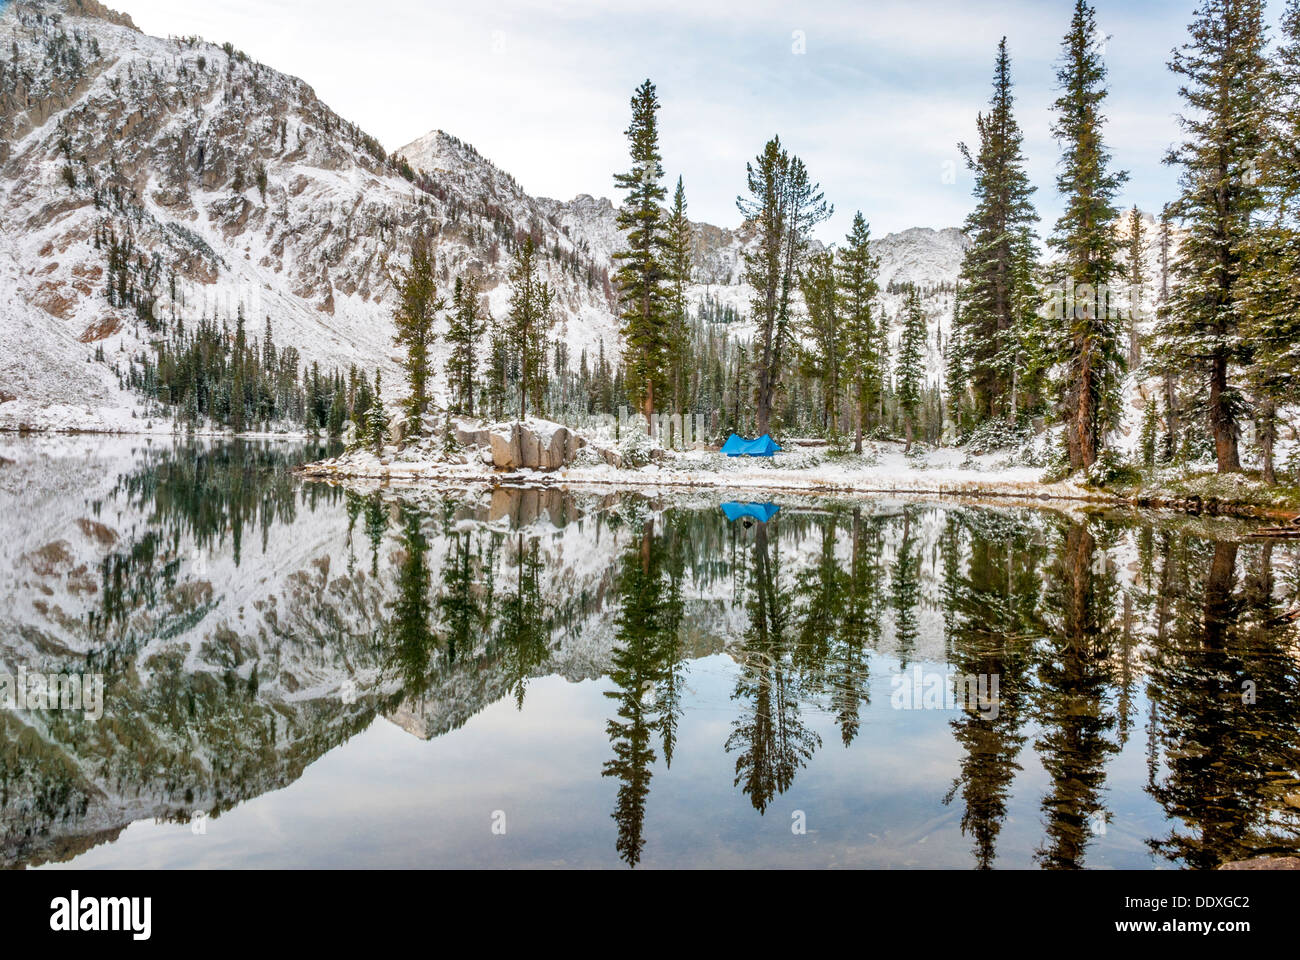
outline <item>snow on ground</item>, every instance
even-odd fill
[[[552,471],[494,469],[471,451],[450,461],[434,456],[415,456],[388,448],[381,456],[363,449],[304,467],[303,474],[312,479],[363,479],[456,485],[497,484],[625,487],[630,488],[708,488],[741,491],[800,491],[814,493],[911,493],[967,496],[990,495],[1045,499],[1110,501],[1114,498],[1071,482],[1041,483],[1042,468],[1012,464],[1006,451],[975,455],[961,448],[916,448],[909,456],[900,442],[881,441],[864,444],[864,455],[833,456],[824,448],[794,447],[771,458],[727,457],[714,450],[657,451],[654,461],[639,467],[617,467],[581,453],[575,465]]]

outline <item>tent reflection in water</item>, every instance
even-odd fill
[[[748,528],[752,526],[754,522],[765,523],[772,519],[780,508],[776,505],[769,503],[750,503],[728,502],[721,505],[722,510],[729,521],[741,520],[744,527]]]
[[[734,433],[732,433],[721,448],[721,452],[728,456],[772,456],[781,449],[769,435],[765,434],[754,440],[747,440]]]

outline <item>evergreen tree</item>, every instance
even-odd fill
[[[959,429],[963,427],[969,402],[970,365],[968,361],[969,344],[962,314],[962,293],[960,284],[954,297],[949,337],[945,349],[945,389],[954,426]]]
[[[381,372],[376,368],[373,396],[367,414],[365,436],[376,454],[381,454],[387,441],[389,423],[383,404],[381,389]]]
[[[1154,394],[1147,398],[1139,440],[1139,450],[1143,466],[1149,470],[1154,468],[1156,461],[1156,451],[1159,428],[1158,413],[1156,398]]]
[[[520,419],[525,418],[530,402],[535,414],[544,415],[544,407],[547,345],[554,321],[553,294],[548,283],[540,280],[537,248],[529,235],[519,246],[510,275],[512,291],[506,322],[506,340],[512,353],[517,357],[520,373]]]
[[[234,433],[242,433],[246,428],[245,403],[245,380],[244,375],[246,343],[242,303],[238,311],[234,348],[231,359],[233,374],[230,396],[230,421]]]
[[[881,362],[876,347],[875,300],[879,292],[877,277],[879,259],[873,256],[870,249],[870,227],[859,210],[843,245],[837,252],[837,273],[843,333],[842,375],[848,385],[854,408],[855,432],[854,451],[862,454],[862,440],[868,408],[875,409],[882,386]]]
[[[1066,432],[1071,470],[1089,467],[1095,462],[1106,437],[1117,423],[1125,357],[1108,292],[1122,270],[1115,257],[1119,245],[1113,230],[1118,213],[1113,200],[1128,174],[1108,171],[1110,157],[1102,138],[1106,70],[1097,41],[1098,32],[1093,9],[1085,0],[1077,0],[1069,29],[1063,43],[1063,58],[1057,74],[1061,94],[1054,104],[1056,116],[1052,132],[1064,151],[1057,186],[1065,201],[1065,209],[1048,243],[1059,252],[1062,287],[1060,345],[1067,380],[1064,386]]]
[[[430,404],[432,371],[430,350],[436,338],[434,327],[436,316],[445,306],[438,298],[432,244],[428,237],[420,233],[413,242],[409,267],[398,269],[394,282],[398,291],[398,303],[394,318],[396,329],[394,342],[406,352],[401,362],[408,380],[409,396],[405,404],[408,439],[417,439],[423,431],[423,416]]]
[[[1135,371],[1141,360],[1141,351],[1138,330],[1138,324],[1143,314],[1143,289],[1147,281],[1143,261],[1143,253],[1145,242],[1145,231],[1139,208],[1135,205],[1130,210],[1127,221],[1127,275],[1129,289],[1128,306],[1128,368]]]
[[[613,255],[620,265],[615,277],[623,307],[621,316],[627,384],[634,400],[639,400],[650,431],[656,390],[665,387],[665,372],[668,359],[670,296],[664,263],[665,215],[660,203],[666,196],[658,144],[657,111],[659,107],[654,84],[648,79],[639,86],[631,99],[632,121],[625,133],[630,144],[631,170],[615,176],[616,186],[629,192],[616,216],[616,225],[627,234],[627,249]]]
[[[910,451],[913,440],[916,417],[925,384],[925,371],[924,362],[927,333],[926,318],[917,289],[913,287],[909,292],[905,305],[896,375],[896,390],[900,415],[903,419],[906,436],[905,453]]]
[[[1178,374],[1181,364],[1173,363],[1166,354],[1162,363],[1165,416],[1165,434],[1162,444],[1162,458],[1170,463],[1176,455],[1178,444]],[[1158,236],[1160,264],[1160,291],[1158,301],[1156,339],[1160,334],[1168,317],[1169,300],[1170,259],[1172,244],[1172,224],[1173,214],[1171,205],[1165,204],[1162,209],[1159,224]]]
[[[812,228],[830,217],[834,208],[827,204],[818,184],[811,180],[802,161],[782,148],[779,137],[773,137],[754,161],[747,164],[748,198],[738,197],[737,205],[745,219],[753,224],[758,238],[755,247],[744,254],[744,280],[756,290],[750,308],[756,329],[754,344],[755,407],[758,433],[768,433],[792,334],[793,294],[808,257]]]
[[[1271,75],[1268,138],[1260,169],[1260,185],[1264,191],[1265,217],[1247,247],[1241,284],[1244,289],[1242,324],[1245,341],[1252,345],[1252,361],[1246,371],[1247,385],[1254,401],[1264,481],[1276,484],[1274,454],[1280,406],[1300,399],[1300,262],[1300,152],[1296,152],[1300,139],[1300,0],[1289,0],[1281,20],[1282,36]]]
[[[668,331],[668,374],[675,410],[686,413],[692,359],[690,352],[691,345],[687,306],[686,288],[690,284],[693,247],[693,230],[687,215],[687,207],[683,182],[679,176],[665,227],[664,250],[665,277],[670,292],[667,301]]]
[[[1250,350],[1240,325],[1245,291],[1241,283],[1243,263],[1251,242],[1252,217],[1263,205],[1263,192],[1257,173],[1265,138],[1267,64],[1261,0],[1203,0],[1189,29],[1191,41],[1175,52],[1169,68],[1184,79],[1180,92],[1189,109],[1181,123],[1189,137],[1168,154],[1167,162],[1181,166],[1181,194],[1175,209],[1185,228],[1168,314],[1160,332],[1165,361],[1191,370],[1201,384],[1198,402],[1205,410],[1220,473],[1241,469],[1238,448],[1239,424],[1246,411],[1243,396],[1234,381],[1238,367],[1248,362]]]
[[[837,281],[832,253],[821,253],[813,256],[801,278],[801,287],[807,314],[803,327],[803,345],[804,372],[816,380],[821,387],[823,428],[829,428],[831,435],[838,435],[838,402],[841,385],[841,369],[847,345],[837,294]]]
[[[452,411],[470,416],[474,416],[474,398],[478,361],[478,344],[488,327],[479,302],[479,278],[472,274],[463,279],[458,277],[455,281],[451,312],[448,317],[446,340],[451,350],[447,362],[447,371]]]
[[[965,232],[971,243],[963,257],[959,282],[963,305],[953,332],[966,346],[959,364],[951,369],[949,389],[969,382],[977,419],[1005,416],[1013,419],[1020,408],[1020,393],[1028,386],[1036,394],[1036,376],[1046,364],[1034,335],[1038,328],[1033,282],[1036,214],[1031,199],[1035,189],[1028,181],[1022,147],[1023,135],[1013,114],[1009,56],[1005,36],[999,43],[989,112],[978,116],[979,148],[974,156],[964,144],[959,146],[974,177],[976,206],[965,222]]]

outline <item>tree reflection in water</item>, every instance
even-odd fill
[[[45,670],[100,670],[108,676],[105,719],[93,729],[50,714],[39,743],[23,733],[20,714],[0,712],[0,792],[5,863],[41,862],[50,838],[112,819],[105,796],[140,796],[162,818],[199,806],[215,812],[296,778],[309,762],[386,714],[426,739],[452,731],[497,700],[524,710],[530,682],[556,671],[601,680],[607,700],[603,777],[613,781],[613,849],[631,867],[658,848],[645,823],[660,781],[713,769],[683,732],[700,701],[688,684],[694,659],[714,656],[728,728],[707,746],[747,817],[764,814],[814,765],[828,773],[882,750],[921,749],[915,760],[947,767],[939,790],[913,799],[955,807],[975,868],[1009,862],[1061,869],[1105,864],[1107,832],[1131,830],[1123,820],[1150,806],[1134,844],[1175,865],[1203,868],[1254,855],[1300,852],[1300,674],[1293,611],[1300,588],[1297,545],[1251,542],[1242,523],[910,503],[795,501],[732,524],[714,504],[620,495],[573,496],[554,490],[428,497],[383,490],[357,493],[293,482],[282,461],[258,446],[232,445],[214,455],[184,450],[151,457],[121,479],[106,504],[93,504],[103,546],[94,564],[62,571],[58,545],[22,554],[19,589],[32,592],[0,642],[12,666],[40,662]],[[900,721],[870,687],[914,666],[1000,680],[996,714],[958,709],[940,719],[940,740],[901,748],[872,721]],[[258,569],[261,553],[337,517],[341,562],[307,555],[300,570]],[[223,585],[188,560],[197,545],[231,560],[227,578],[254,598],[235,618],[221,612]],[[297,691],[358,677],[356,701]],[[1136,787],[1114,776],[1121,754],[1146,767]],[[865,798],[888,786],[867,767],[856,781]],[[1027,854],[999,855],[1009,829]],[[870,828],[847,819],[837,825],[850,838]],[[888,827],[890,814],[867,807],[865,816]],[[138,519],[109,531],[113,512]],[[149,671],[132,669],[148,649]]]

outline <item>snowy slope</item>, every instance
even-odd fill
[[[232,326],[241,309],[253,337],[270,321],[277,345],[297,347],[304,365],[382,367],[387,383],[401,383],[393,343],[391,270],[406,258],[409,239],[418,229],[434,235],[442,282],[466,271],[480,273],[487,306],[498,317],[507,310],[509,245],[531,232],[549,254],[544,270],[558,292],[559,331],[575,357],[584,349],[616,357],[619,347],[611,258],[624,245],[611,200],[582,195],[566,202],[528,196],[513,178],[452,135],[436,130],[392,153],[319,100],[307,84],[249,59],[238,50],[192,38],[151,38],[93,0],[22,0],[5,7],[0,58],[0,427],[142,430],[162,425],[145,423],[140,399],[120,385],[130,359],[151,353],[150,317],[225,320]],[[746,313],[751,292],[739,279],[752,230],[696,224],[694,302],[711,298]],[[957,231],[910,230],[878,240],[882,280],[936,285],[954,278],[962,241]],[[950,302],[926,299],[933,324],[943,324]],[[116,274],[110,263],[113,243],[124,251]]]
[[[455,138],[427,177],[411,176],[371,137],[327,108],[305,83],[250,60],[238,51],[192,39],[152,39],[90,0],[26,0],[6,7],[0,91],[0,426],[129,427],[139,402],[118,385],[127,358],[147,350],[151,334],[139,313],[233,321],[241,308],[255,336],[269,317],[277,341],[324,365],[381,365],[394,382],[391,268],[405,258],[408,238],[419,229],[435,235],[443,279],[468,268],[481,271],[492,310],[505,309],[503,237],[538,231],[547,249],[569,255],[566,263],[551,265],[563,333],[576,344],[612,334],[613,319],[605,280],[534,202]],[[129,296],[109,299],[109,235],[128,249]]]

